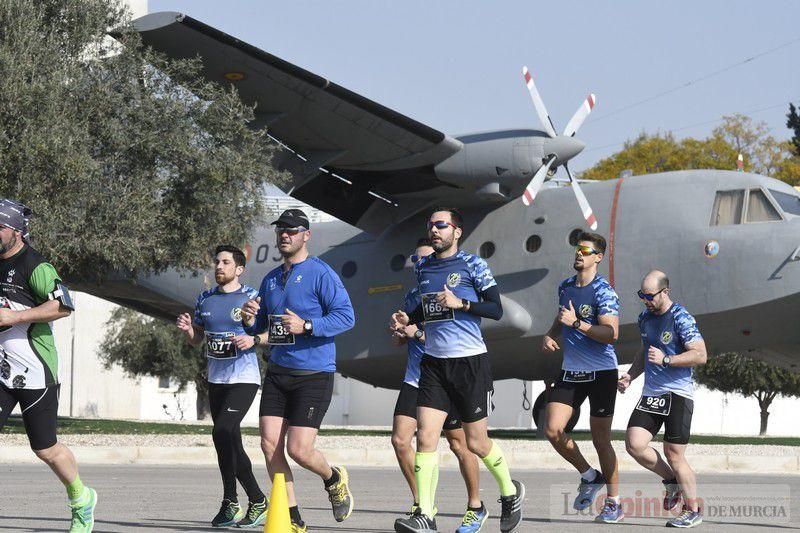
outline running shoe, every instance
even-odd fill
[[[97,494],[94,489],[87,487],[86,490],[88,494],[77,503],[68,505],[72,515],[69,533],[89,533],[93,530],[94,520],[94,511],[97,501]]]
[[[606,479],[601,472],[598,471],[594,480],[590,481],[586,481],[582,477],[578,489],[578,493],[572,507],[576,510],[581,511],[591,506],[598,491],[599,491],[606,485]]]
[[[434,533],[438,531],[437,528],[435,519],[434,519],[422,514],[421,510],[417,508],[414,514],[408,518],[401,518],[396,520],[394,528],[396,533]]]
[[[684,528],[692,528],[702,523],[702,514],[700,510],[696,512],[690,510],[684,505],[682,514],[667,522],[665,527]]]
[[[349,480],[347,470],[343,467],[332,467],[339,475],[339,481],[326,489],[328,491],[334,517],[337,522],[343,522],[352,514],[354,505],[353,497],[350,491],[348,484]]]
[[[620,505],[611,498],[606,498],[600,514],[595,517],[595,522],[608,523],[618,523],[624,518],[624,514]]]
[[[250,502],[244,518],[237,523],[237,527],[242,528],[251,528],[261,526],[266,522],[268,507],[268,500],[265,496],[261,502]]]
[[[677,480],[678,479],[672,479],[670,480],[662,480],[665,490],[665,495],[663,501],[663,509],[668,511],[671,510],[679,504],[682,498],[682,492]]]
[[[516,494],[512,496],[502,497],[498,501],[501,505],[500,530],[503,533],[508,533],[514,531],[520,523],[522,518],[522,506],[525,495],[525,487],[520,481],[512,480],[516,488]]]
[[[216,516],[213,518],[211,523],[212,527],[224,527],[236,525],[244,516],[244,511],[237,502],[233,502],[225,498],[222,502],[220,509]]]
[[[291,528],[289,533],[305,533],[307,532],[307,528],[306,524],[302,521],[299,523],[292,521],[291,524]]]
[[[468,509],[463,517],[461,525],[456,531],[456,533],[476,533],[480,531],[488,518],[488,511],[485,506],[482,505],[480,511],[475,511]]]

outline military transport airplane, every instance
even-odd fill
[[[173,58],[201,56],[208,80],[235,85],[244,101],[256,105],[256,127],[265,127],[285,147],[276,164],[292,173],[288,194],[340,219],[313,225],[312,251],[339,271],[352,299],[357,316],[357,328],[337,339],[339,369],[343,374],[378,386],[398,388],[403,374],[405,351],[390,344],[386,330],[389,315],[400,305],[404,292],[415,282],[409,258],[418,237],[423,236],[431,206],[445,204],[463,209],[467,225],[462,247],[487,259],[501,289],[505,314],[500,322],[484,321],[483,327],[496,378],[549,379],[560,369],[561,357],[540,353],[541,339],[556,314],[556,285],[570,275],[575,232],[592,225],[610,241],[602,272],[614,285],[622,301],[620,359],[629,362],[640,344],[636,323],[642,305],[636,295],[643,274],[656,266],[671,275],[674,295],[694,313],[712,352],[758,349],[760,355],[790,366],[798,361],[800,330],[796,323],[800,300],[800,196],[795,189],[777,180],[744,172],[699,170],[626,177],[579,185],[568,172],[565,187],[545,177],[579,153],[584,145],[573,136],[595,102],[592,94],[558,136],[527,70],[523,73],[542,127],[538,129],[496,131],[451,137],[184,15],[164,11],[134,21],[145,43]],[[84,286],[80,289],[155,316],[170,317],[187,310],[204,287],[202,277],[174,271],[137,280],[116,279],[99,286]],[[255,232],[245,281],[253,286],[280,261],[269,227]]]

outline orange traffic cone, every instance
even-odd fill
[[[291,524],[286,487],[285,477],[283,473],[276,473],[273,480],[268,513],[264,529],[264,533],[288,533],[291,529]]]

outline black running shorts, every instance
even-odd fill
[[[405,416],[416,419],[417,415],[418,388],[404,382],[401,387],[397,400],[394,412],[394,416]],[[451,405],[447,418],[444,425],[444,430],[451,430],[460,429],[462,425],[458,414]]]
[[[635,408],[632,413],[627,427],[641,427],[650,432],[653,436],[657,435],[663,425],[665,426],[664,441],[675,444],[687,444],[690,438],[691,424],[693,413],[693,400],[687,398],[671,392],[671,405],[668,416],[645,411]]]
[[[579,408],[588,396],[590,404],[590,416],[597,417],[613,417],[617,392],[618,370],[612,369],[589,372],[573,372],[561,370],[559,377],[549,395],[549,402],[554,402],[569,405],[574,408]]]
[[[0,383],[0,431],[2,429],[15,406],[19,403],[22,413],[23,423],[32,449],[36,451],[50,448],[57,443],[56,431],[60,383],[43,389],[9,389]]]
[[[331,402],[334,383],[334,373],[324,372],[306,375],[295,375],[268,371],[263,382],[260,409],[260,416],[274,416],[287,419],[290,426],[319,428]]]
[[[457,358],[437,358],[424,353],[421,363],[421,375],[419,383],[418,406],[432,408],[449,413],[453,407],[463,423],[473,423],[488,417],[492,407],[491,398],[493,391],[493,379],[488,353]]]

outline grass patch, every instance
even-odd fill
[[[147,422],[116,420],[71,418],[59,418],[59,434],[96,434],[157,435],[167,434],[182,435],[210,435],[212,426],[208,424],[189,424],[162,422]],[[691,435],[691,444],[742,445],[769,445],[800,446],[800,437],[780,437]],[[373,436],[390,437],[390,430],[352,429],[321,429],[320,436]],[[536,439],[536,431],[517,429],[497,429],[490,431],[490,437],[497,439]],[[22,418],[17,416],[11,416],[3,430],[8,433],[25,434]],[[573,431],[572,436],[575,440],[582,441],[592,440],[589,431]],[[257,427],[242,427],[242,433],[246,435],[259,435]],[[624,441],[625,431],[612,431],[612,439],[616,441]],[[660,436],[655,441],[661,441]]]

